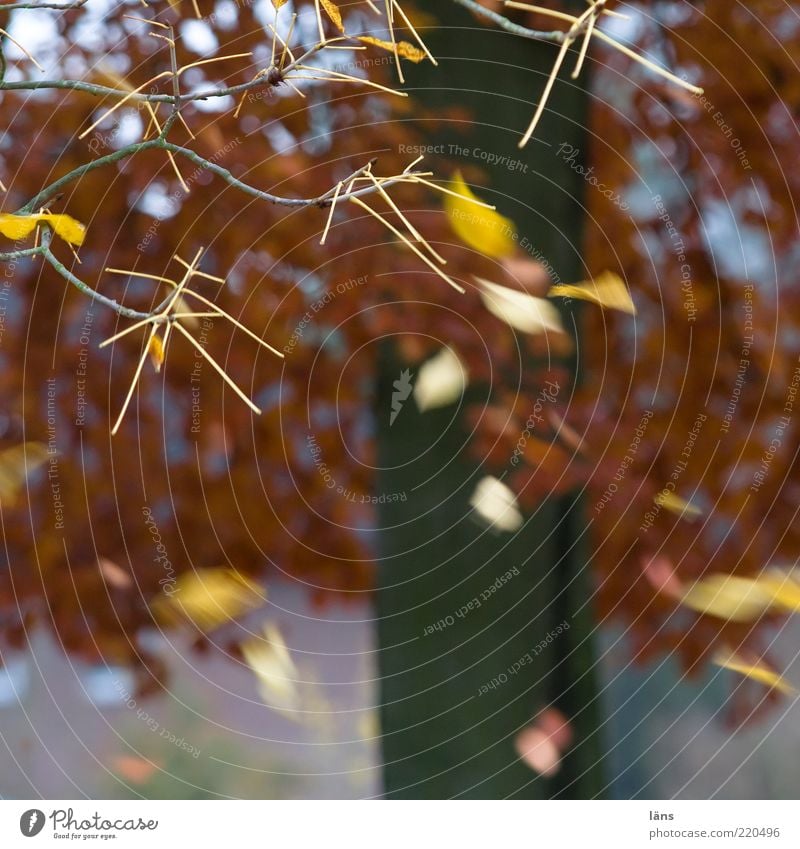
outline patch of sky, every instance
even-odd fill
[[[219,42],[211,27],[204,21],[193,19],[187,19],[181,22],[179,29],[181,38],[185,47],[197,54],[206,57],[213,55],[219,49]]]
[[[145,190],[135,201],[133,205],[136,210],[159,220],[164,220],[172,217],[178,212],[179,208],[174,196],[168,193],[166,184],[160,181],[149,184]]]
[[[281,404],[286,402],[291,399],[292,392],[290,387],[285,385],[280,381],[274,381],[261,389],[253,400],[259,408],[265,413],[278,408]],[[287,400],[287,394],[290,396]]]
[[[209,20],[217,28],[228,31],[233,29],[237,24],[239,15],[237,5],[231,0],[220,0],[216,4],[212,15]]]
[[[702,232],[708,250],[716,265],[724,276],[753,281],[762,292],[774,291],[777,274],[776,262],[773,252],[774,248],[764,227],[742,222],[730,204],[723,200],[709,200],[701,211],[703,228]]]

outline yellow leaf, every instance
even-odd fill
[[[163,594],[152,602],[151,607],[158,619],[169,625],[174,625],[185,619],[203,631],[209,631],[241,615],[262,605],[265,599],[265,592],[261,586],[232,569],[219,567],[196,570],[180,576],[174,583],[164,585]]]
[[[362,36],[357,39],[364,43],[379,47],[388,51],[394,53],[396,48],[398,55],[415,63],[419,63],[426,58],[426,53],[422,50],[406,41],[401,41],[393,42],[369,36]]]
[[[19,240],[28,236],[35,229],[38,219],[34,216],[20,216],[8,214],[0,214],[0,233],[10,239]]]
[[[0,232],[8,238],[17,240],[27,237],[41,221],[47,224],[63,239],[71,244],[79,246],[83,243],[86,230],[85,226],[68,215],[62,214],[39,213],[30,215],[22,215],[0,214]]]
[[[773,606],[788,612],[800,612],[800,584],[793,576],[778,569],[769,571],[765,576],[761,577],[759,581],[763,587],[772,593],[773,601]]]
[[[586,281],[576,284],[562,284],[551,287],[548,296],[574,298],[592,302],[602,307],[614,309],[631,314],[636,316],[636,308],[632,300],[628,289],[620,276],[607,270],[593,280]]]
[[[48,454],[47,446],[41,443],[28,442],[0,451],[0,504],[7,507],[14,502],[20,490],[31,473],[46,461]]]
[[[774,688],[787,695],[793,695],[797,692],[786,680],[763,661],[749,662],[736,653],[728,655],[717,655],[712,662],[719,666],[731,670],[760,683],[771,689]]]
[[[480,295],[485,307],[500,320],[521,331],[529,334],[564,333],[559,313],[555,306],[546,299],[529,295],[524,292],[506,287],[475,276],[474,278],[480,287]]]
[[[717,574],[712,575],[693,584],[682,598],[683,603],[699,612],[706,613],[734,621],[752,621],[771,609],[791,613],[800,612],[800,585],[794,576],[779,569],[772,569],[755,578],[748,578]]]
[[[273,7],[277,10],[278,10],[289,1],[287,0],[271,0]]]
[[[250,639],[241,643],[240,647],[245,661],[256,675],[259,694],[265,703],[276,710],[292,714],[298,710],[300,701],[297,686],[299,675],[296,665],[292,659],[282,635],[276,625],[266,624],[263,630],[263,637]]]
[[[702,511],[696,506],[686,501],[675,493],[665,489],[655,496],[654,501],[658,506],[662,507],[675,514],[689,518],[693,518],[702,515]]]
[[[148,350],[151,362],[156,372],[160,372],[164,359],[164,346],[162,340],[158,335],[154,335],[150,340]]]
[[[134,87],[127,80],[108,65],[102,64],[93,69],[96,79],[102,84],[131,93],[135,91]]]
[[[510,256],[515,250],[515,227],[513,222],[493,210],[480,206],[480,202],[465,183],[459,171],[455,173],[450,189],[457,195],[445,194],[445,208],[453,231],[467,245],[490,257],[499,258]]]
[[[762,585],[757,580],[719,573],[715,573],[692,584],[685,592],[681,600],[682,604],[702,614],[715,616],[729,621],[740,622],[750,622],[757,619],[770,609],[775,594],[769,588]]]
[[[514,532],[523,526],[523,517],[520,511],[516,497],[512,490],[498,479],[492,476],[486,476],[479,481],[470,500],[470,504],[478,517],[484,521],[494,530]]]
[[[413,392],[418,408],[422,411],[449,405],[460,399],[466,387],[468,375],[466,367],[451,348],[444,347],[437,355],[426,361],[419,371]]]
[[[419,63],[423,61],[427,55],[425,51],[406,41],[396,42],[397,51],[400,56],[409,60],[415,63]]]
[[[341,13],[337,5],[329,0],[319,0],[320,4],[324,9],[330,19],[340,32],[344,32],[344,27]]]
[[[73,245],[79,246],[83,243],[86,233],[86,229],[84,225],[68,215],[62,214],[43,214],[38,217],[49,224],[56,233],[65,241]]]

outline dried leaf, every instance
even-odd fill
[[[690,585],[681,598],[681,603],[701,614],[715,616],[728,621],[741,622],[752,622],[768,611],[772,604],[774,595],[770,588],[762,585],[757,580],[719,573],[715,573]]]
[[[398,55],[415,63],[419,63],[425,59],[426,55],[424,51],[405,41],[398,41],[393,44],[392,42],[369,36],[362,36],[357,39],[364,43],[382,48],[393,53],[396,47]]]
[[[680,597],[683,603],[699,612],[715,615],[733,621],[752,621],[770,610],[794,613],[800,612],[800,583],[790,574],[778,569],[773,569],[755,578],[751,578],[714,574],[695,583]]]
[[[330,0],[319,0],[320,4],[334,25],[338,28],[340,32],[344,33],[344,26],[340,9]]]
[[[515,736],[514,745],[520,759],[535,772],[546,777],[551,777],[557,774],[561,767],[561,755],[555,743],[547,733],[537,726],[533,725],[524,729]]]
[[[30,474],[47,460],[48,452],[47,446],[41,443],[28,442],[3,450],[0,454],[0,503],[6,506],[14,502],[20,490]]]
[[[485,208],[463,180],[461,174],[457,171],[449,188],[458,196],[446,194],[444,203],[451,227],[457,236],[467,245],[490,257],[499,258],[510,256],[516,248],[514,223],[493,210]]]
[[[299,677],[298,670],[292,659],[280,630],[274,624],[266,624],[263,630],[263,638],[255,638],[242,642],[240,646],[245,660],[257,677],[258,692],[265,703],[274,709],[292,715],[299,709],[299,695],[296,683]]]
[[[288,1],[289,0],[271,0],[273,7],[277,10],[278,10],[285,5]]]
[[[605,308],[614,309],[631,314],[636,316],[636,308],[631,298],[629,290],[620,276],[610,271],[606,271],[593,280],[587,281],[572,285],[562,284],[551,287],[548,296],[574,298],[591,302]]]
[[[759,579],[759,583],[767,590],[772,593],[773,606],[784,611],[795,613],[800,611],[800,585],[794,576],[779,569],[773,569]]]
[[[518,506],[516,497],[510,488],[493,476],[486,476],[478,484],[470,500],[470,504],[477,515],[487,522],[493,529],[511,532],[518,530],[523,525],[523,518]]]
[[[656,591],[679,601],[683,598],[684,591],[684,585],[678,577],[673,563],[666,555],[658,554],[651,557],[643,557],[641,561],[644,576]]]
[[[657,505],[681,517],[692,518],[702,515],[702,511],[696,506],[687,501],[668,489],[664,489],[655,496],[654,501]]]
[[[783,677],[762,660],[751,662],[735,653],[728,655],[718,654],[713,661],[716,665],[738,673],[771,689],[776,689],[787,695],[795,695],[796,691]]]
[[[158,619],[168,625],[174,625],[187,620],[203,631],[209,631],[249,611],[260,607],[265,599],[265,591],[261,586],[232,569],[220,567],[199,570],[180,576],[172,587],[164,589],[164,593],[151,603],[151,608]]]
[[[545,776],[551,776],[559,772],[562,756],[571,744],[574,736],[574,732],[570,723],[561,711],[554,708],[547,708],[536,717],[535,721],[516,735],[514,744],[520,759],[536,772]]]
[[[474,278],[481,287],[480,294],[486,308],[496,317],[522,332],[537,334],[550,332],[557,333],[564,333],[559,313],[555,306],[546,299],[529,295],[524,292],[496,284],[479,277]]]
[[[151,362],[156,372],[160,372],[165,356],[163,341],[158,335],[154,335],[150,339],[148,351]]]
[[[420,369],[414,389],[414,397],[418,407],[421,411],[444,406],[459,401],[467,384],[467,369],[453,350],[446,347],[425,363]]]
[[[133,584],[132,578],[128,572],[117,564],[109,559],[104,557],[100,557],[97,562],[98,568],[105,580],[110,584],[120,589],[129,589]]]

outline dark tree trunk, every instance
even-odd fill
[[[517,534],[487,535],[469,516],[468,499],[483,473],[465,453],[463,429],[450,408],[420,415],[411,399],[394,427],[388,422],[392,385],[404,367],[386,347],[381,370],[379,433],[380,492],[405,492],[409,500],[382,505],[378,603],[385,795],[395,798],[545,798],[557,795],[585,798],[601,793],[599,722],[590,633],[592,626],[581,504],[573,499],[551,498]],[[586,92],[572,81],[557,84],[535,138],[523,152],[515,146],[542,89],[557,49],[482,26],[448,0],[424,4],[442,24],[425,36],[440,63],[439,68],[417,69],[410,81],[417,97],[430,107],[462,105],[475,120],[470,134],[438,132],[432,141],[466,145],[524,161],[528,173],[497,168],[487,169],[500,211],[509,216],[565,282],[581,279],[582,180],[555,152],[563,141],[585,150]],[[572,722],[577,739],[555,779],[542,779],[517,759],[512,740],[540,708],[556,705]],[[497,678],[566,620],[571,626],[517,675],[479,695],[483,686]],[[454,614],[514,566],[520,573],[462,619]],[[453,623],[426,635],[426,628],[442,620]]]

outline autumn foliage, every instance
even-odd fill
[[[582,488],[592,529],[600,618],[624,621],[638,655],[676,651],[688,667],[726,651],[765,661],[754,624],[792,609],[767,603],[743,620],[687,599],[694,583],[713,573],[753,576],[794,563],[798,551],[795,399],[800,380],[792,319],[797,177],[787,166],[797,145],[798,76],[792,55],[771,40],[786,7],[772,2],[686,6],[669,39],[648,12],[643,50],[663,53],[674,73],[705,86],[705,95],[692,94],[611,50],[595,63],[591,158],[596,180],[586,179],[585,280],[553,281],[544,262],[520,249],[511,221],[480,206],[484,171],[435,157],[420,164],[445,194],[417,180],[393,184],[390,203],[375,189],[368,203],[342,202],[329,219],[332,194],[375,157],[374,174],[402,175],[411,163],[404,150],[424,142],[422,112],[410,98],[307,71],[288,81],[266,71],[282,48],[255,5],[197,2],[158,7],[124,2],[95,21],[90,5],[54,15],[53,62],[64,76],[100,85],[170,95],[176,66],[186,91],[252,85],[226,97],[186,101],[168,139],[233,177],[156,144],[117,161],[112,154],[168,119],[134,99],[103,118],[115,100],[76,88],[2,92],[4,212],[0,224],[10,251],[33,247],[37,224],[52,225],[59,262],[107,298],[149,315],[163,300],[190,262],[201,272],[192,285],[209,302],[164,344],[145,329],[99,347],[134,321],[82,293],[40,255],[6,261],[0,299],[0,437],[5,448],[37,443],[39,466],[2,493],[4,560],[0,581],[0,619],[6,641],[21,644],[33,623],[47,623],[70,651],[95,659],[152,666],[139,637],[153,623],[186,626],[186,619],[158,613],[167,587],[198,570],[224,568],[241,575],[224,587],[242,611],[279,576],[303,582],[318,599],[333,591],[357,598],[371,589],[374,442],[369,422],[378,347],[392,337],[404,361],[417,368],[440,347],[406,331],[435,324],[468,374],[470,449],[492,475],[501,469],[524,514],[547,496]],[[349,26],[358,39],[327,65],[399,89],[396,62],[427,60],[409,27],[438,24],[410,7],[397,46],[370,28],[368,3],[344,10],[324,1],[320,24],[331,39]],[[24,223],[8,217],[62,176],[104,157],[110,161],[69,181]],[[200,645],[212,629],[234,644],[236,623],[188,617]],[[306,205],[280,205],[240,190],[237,181],[286,198],[323,199]],[[408,221],[442,260],[398,238],[385,222],[401,230]],[[199,349],[210,353],[261,414],[239,399]],[[303,7],[304,44],[318,39],[313,3]],[[23,56],[6,73],[7,82],[27,78],[32,66]],[[111,435],[138,366],[144,362],[128,411]],[[564,316],[575,313],[583,327],[578,349]],[[174,53],[161,32],[141,19],[174,27]],[[525,425],[542,392],[547,395],[535,428]],[[218,305],[258,339],[214,312]],[[543,26],[539,15],[523,13],[525,24]],[[287,37],[285,9],[275,15]]]

